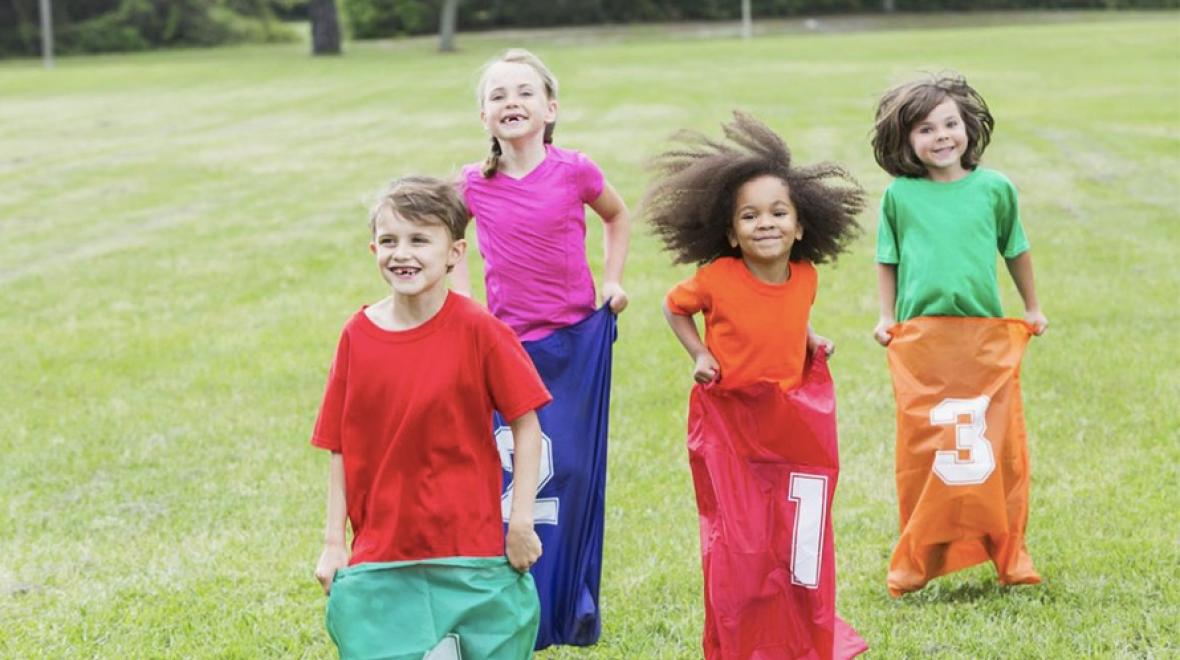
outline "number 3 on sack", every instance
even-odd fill
[[[985,482],[995,468],[995,459],[991,442],[983,435],[986,428],[986,412],[991,400],[988,396],[984,395],[971,399],[946,398],[930,410],[930,424],[937,426],[954,425],[956,435],[956,449],[937,451],[933,464],[933,472],[946,484],[952,486],[979,484]],[[967,416],[968,420],[965,424],[959,421],[961,416]],[[968,454],[966,459],[960,458],[963,453]]]

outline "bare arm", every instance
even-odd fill
[[[512,430],[514,447],[513,454],[513,491],[508,531],[506,539],[506,551],[510,564],[519,571],[524,572],[535,563],[542,553],[541,544],[534,530],[534,507],[539,473],[541,446],[541,429],[535,411],[530,411],[510,423]]]
[[[817,334],[809,322],[807,330],[807,348],[809,354],[813,354],[818,350],[822,349],[826,355],[830,356],[834,354],[835,348],[834,342],[830,339],[821,335]]]
[[[617,314],[627,307],[628,298],[622,287],[623,272],[629,249],[631,225],[630,215],[623,199],[610,184],[606,183],[601,194],[590,206],[604,221],[604,266],[603,281],[601,289],[604,300],[609,299],[612,311]]]
[[[336,571],[348,564],[349,555],[345,544],[347,511],[344,468],[342,454],[338,452],[332,452],[330,458],[324,547],[318,562],[315,573],[317,579],[321,584],[325,593],[329,592]]]
[[[663,311],[666,319],[675,335],[685,349],[694,360],[694,370],[693,375],[695,382],[706,383],[720,379],[720,370],[719,365],[702,341],[692,317],[675,313],[663,305]]]
[[[895,312],[897,285],[897,268],[895,264],[887,264],[877,263],[877,274],[879,301],[879,320],[874,329],[874,337],[882,346],[886,346],[893,340],[889,330],[896,322]]]
[[[1049,322],[1040,309],[1035,289],[1034,275],[1031,252],[1027,250],[1014,258],[1005,260],[1010,274],[1023,301],[1025,309],[1024,319],[1033,326],[1035,335],[1042,335],[1046,330]]]

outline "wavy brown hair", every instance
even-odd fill
[[[947,98],[954,100],[961,114],[969,142],[960,163],[967,170],[975,169],[990,141],[994,120],[983,97],[970,86],[962,75],[954,72],[943,72],[898,85],[888,90],[878,103],[871,141],[876,161],[885,171],[894,176],[920,178],[927,176],[927,170],[912,148],[909,137],[913,127]]]
[[[729,239],[733,226],[737,191],[744,183],[762,176],[774,176],[785,181],[804,236],[793,244],[789,259],[822,263],[836,258],[860,231],[855,218],[865,208],[865,191],[842,166],[826,162],[805,166],[793,165],[789,148],[770,128],[751,116],[735,110],[733,122],[721,125],[726,141],[716,141],[697,132],[683,131],[674,136],[681,144],[657,156],[653,164],[658,174],[644,198],[643,211],[667,250],[675,254],[675,262],[703,264],[724,256],[741,256],[740,249],[731,245]]]

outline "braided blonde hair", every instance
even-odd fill
[[[526,49],[514,48],[506,51],[486,63],[482,68],[475,92],[479,107],[483,109],[488,73],[492,66],[501,62],[519,63],[527,65],[534,69],[542,81],[548,101],[556,100],[558,93],[558,81],[550,69],[535,55]],[[493,177],[497,170],[502,151],[498,140],[493,136],[491,140],[491,151],[480,170],[485,179]],[[551,144],[556,122],[546,123],[543,139],[545,144]]]

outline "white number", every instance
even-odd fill
[[[827,476],[791,472],[789,488],[789,499],[796,503],[791,561],[792,583],[813,589],[818,588],[820,580],[821,559],[825,518],[827,509]]]
[[[945,484],[952,486],[984,483],[996,467],[992,445],[984,435],[986,428],[986,412],[991,399],[984,395],[971,399],[946,398],[930,411],[930,424],[940,426],[955,425],[956,449],[937,451],[932,470]],[[968,416],[968,423],[959,423],[960,415]],[[965,460],[960,459],[960,452],[967,452],[970,456]]]
[[[446,636],[431,650],[424,655],[422,660],[462,660],[462,656],[459,641],[458,635],[453,633]]]
[[[510,426],[501,426],[495,430],[495,438],[503,469],[508,472],[513,472],[512,458],[514,446],[514,439]],[[551,441],[549,437],[542,432],[541,437],[541,452],[537,488],[537,493],[552,479],[554,472]],[[534,515],[534,524],[558,524],[559,498],[537,498],[535,502]],[[501,497],[502,518],[505,523],[510,519],[512,496],[515,482],[508,485]]]

